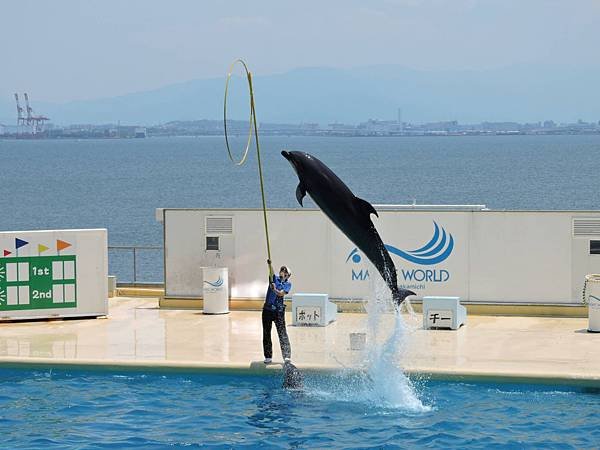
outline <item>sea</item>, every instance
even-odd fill
[[[261,207],[256,151],[252,145],[245,165],[237,166],[228,159],[223,136],[131,139],[80,140],[0,140],[0,231],[78,228],[108,228],[110,246],[139,246],[162,247],[162,225],[155,219],[155,209],[164,207],[213,208]],[[600,210],[600,135],[516,136],[364,137],[333,137],[263,136],[260,143],[268,208],[296,207],[295,190],[298,180],[290,165],[280,154],[282,149],[307,151],[323,161],[360,197],[374,204],[478,204],[493,209],[542,210]],[[135,281],[140,282],[161,282],[163,277],[161,248],[138,251]],[[132,250],[111,248],[109,252],[109,269],[121,281],[133,281]],[[234,158],[241,158],[246,144],[243,135],[231,139]],[[309,199],[305,206],[313,206]]]

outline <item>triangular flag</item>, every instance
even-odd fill
[[[38,253],[41,253],[46,251],[49,250],[49,247],[46,246],[41,244],[38,244]]]
[[[15,238],[15,245],[16,249],[18,249],[24,246],[29,244],[29,242],[22,240],[18,238]]]
[[[56,243],[57,251],[60,251],[71,246],[71,244],[67,242],[61,240],[57,240]]]
[[[4,257],[5,257],[13,253],[7,250],[5,250],[3,251]]]

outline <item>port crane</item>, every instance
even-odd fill
[[[14,95],[16,101],[17,113],[17,126],[24,125],[26,124],[25,116],[24,118],[23,114],[24,111],[20,104],[19,100],[18,95],[16,92]]]
[[[34,134],[39,132],[43,130],[44,122],[49,120],[49,118],[43,115],[35,116],[33,110],[30,106],[29,102],[28,93],[23,93],[26,103],[27,118],[26,122],[28,126],[32,126]]]
[[[26,107],[25,109],[21,106],[17,92],[14,95],[16,103],[17,111],[17,125],[31,127],[32,134],[36,134],[43,131],[44,125],[45,122],[50,120],[49,118],[43,115],[34,115],[34,111],[29,102],[29,98],[27,93],[24,93],[23,95],[25,99]],[[23,114],[26,110],[26,115]]]

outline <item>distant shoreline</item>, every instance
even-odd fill
[[[430,132],[414,133],[392,134],[371,134],[324,132],[318,133],[283,133],[261,132],[260,137],[325,137],[338,138],[342,137],[349,138],[396,138],[419,137],[462,137],[493,136],[583,136],[600,135],[600,129],[592,131],[589,130],[577,132],[572,131],[556,132],[527,132],[523,131],[507,132]],[[57,136],[22,135],[18,136],[12,135],[0,135],[0,141],[18,141],[22,140],[29,141],[66,140],[70,141],[77,140],[138,140],[158,138],[190,138],[219,137],[224,138],[224,134],[149,134],[145,137],[106,137],[95,135]],[[232,136],[236,138],[246,138],[247,134],[233,134]]]

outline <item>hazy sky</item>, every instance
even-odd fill
[[[0,4],[0,94],[29,91],[35,100],[62,101],[110,96],[149,89],[180,81],[224,75],[230,61],[240,56],[248,60],[255,74],[267,74],[307,66],[346,67],[389,63],[424,69],[479,69],[525,63],[576,65],[598,64],[600,52],[600,0],[594,0],[398,0],[372,1],[344,0],[321,1],[244,0],[210,1],[54,0],[50,1],[2,0]]]

